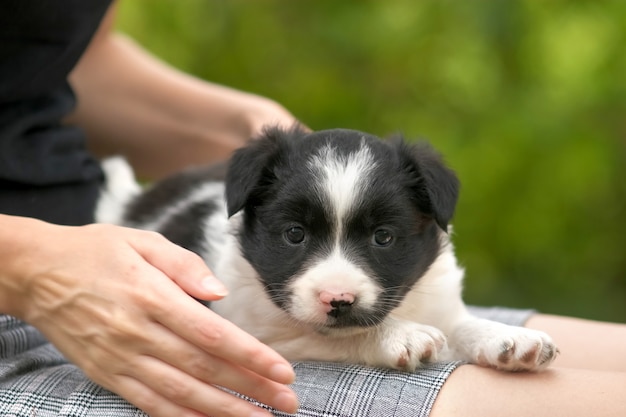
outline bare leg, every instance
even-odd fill
[[[565,317],[537,314],[529,319],[525,327],[544,331],[552,337],[559,348],[560,352],[552,366],[626,372],[626,325]]]
[[[557,368],[538,373],[508,373],[472,365],[464,365],[454,371],[444,385],[436,400],[430,416],[435,417],[461,416],[468,417],[497,417],[505,415],[509,417],[586,417],[590,416],[621,417],[626,416],[626,401],[624,401],[624,387],[626,387],[626,373],[564,368]]]
[[[626,416],[626,402],[624,398],[626,379],[626,325],[539,314],[529,320],[526,327],[544,331],[552,336],[561,352],[550,369],[543,372],[508,373],[472,365],[464,365],[453,372],[442,388],[431,412],[430,417],[444,417],[456,415],[467,417],[493,417],[505,415],[512,417],[530,416],[539,417]]]

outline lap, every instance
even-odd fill
[[[7,416],[94,416],[137,417],[146,415],[121,398],[89,381],[80,370],[69,362],[32,327],[9,316],[0,316],[0,415]],[[439,392],[444,383],[461,363],[457,362],[433,364],[412,373],[370,368],[354,365],[308,362],[293,363],[298,378],[292,387],[299,397],[301,404],[299,415],[306,416],[318,415],[351,417],[378,416],[428,416]],[[533,312],[529,310],[516,310],[493,308],[473,308],[472,312],[477,315],[515,325],[522,325]]]

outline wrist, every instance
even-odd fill
[[[28,289],[34,276],[32,272],[36,262],[35,255],[37,249],[41,244],[41,238],[49,233],[48,228],[56,226],[34,219],[0,214],[0,255],[0,312],[18,317],[23,319],[27,314],[27,309],[29,305]]]

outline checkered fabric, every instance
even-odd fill
[[[32,327],[10,316],[0,315],[0,416],[8,417],[146,417],[144,413],[116,395],[91,382],[78,368],[70,363]],[[439,390],[449,375],[460,363],[447,363],[432,365],[421,369],[414,373],[406,373],[352,365],[306,362],[294,363],[297,376],[293,388],[298,395],[301,405],[297,417],[423,417],[428,416]],[[522,325],[533,312],[529,310],[515,310],[498,308],[484,309],[472,309],[476,315],[515,325]],[[276,416],[287,416],[277,412]]]

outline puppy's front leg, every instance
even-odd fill
[[[477,318],[468,315],[455,326],[449,336],[449,343],[452,354],[456,358],[483,366],[510,371],[537,371],[542,370],[549,366],[556,357],[558,350],[550,337],[543,332]]]
[[[367,334],[368,339],[360,346],[361,356],[367,365],[384,367],[408,371],[413,371],[423,363],[436,362],[447,345],[445,336],[440,330],[434,327],[400,319],[396,319],[389,317],[380,325]]]

